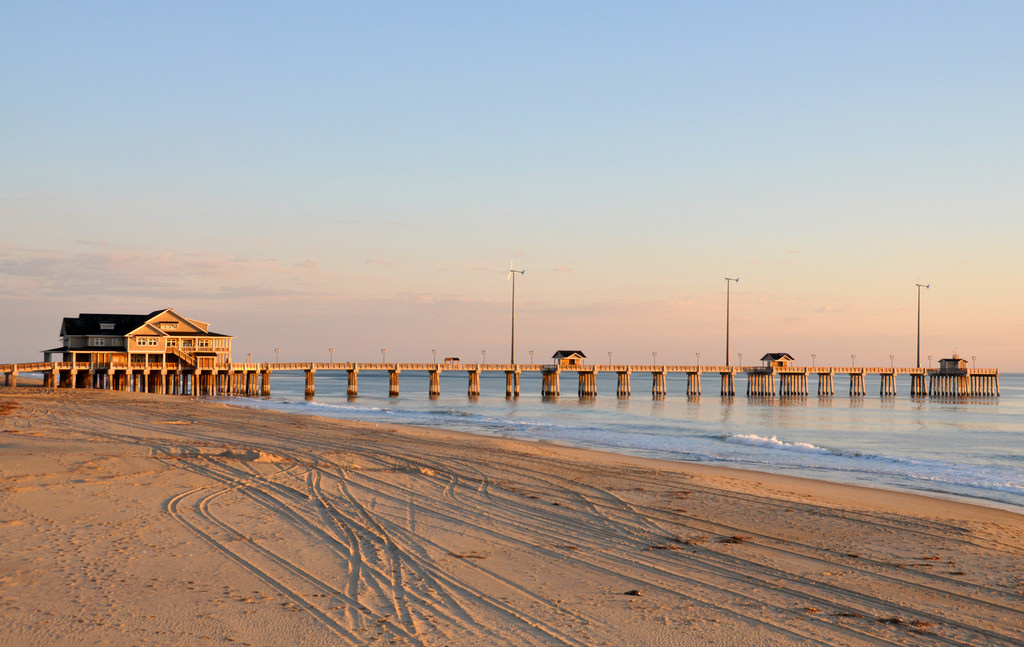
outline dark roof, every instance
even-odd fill
[[[64,317],[60,335],[99,335],[124,336],[140,327],[153,318],[169,309],[164,309],[145,314],[108,314],[82,313],[77,318]],[[230,335],[212,332],[197,332],[175,331],[174,336],[230,337]],[[113,324],[113,328],[107,329],[100,324]]]
[[[794,360],[794,357],[787,353],[781,353],[777,352],[775,353],[768,353],[763,356],[760,361],[773,361],[785,359],[790,360]]]
[[[553,356],[553,358],[568,357],[573,355],[577,355],[586,359],[586,355],[580,350],[557,350]]]
[[[159,311],[155,313],[147,315],[82,313],[77,318],[69,317],[64,317],[61,329],[61,335],[97,335],[101,334],[123,336],[141,326],[148,320],[163,311]],[[114,324],[110,330],[100,324]]]

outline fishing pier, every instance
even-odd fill
[[[617,398],[630,398],[635,376],[650,376],[651,396],[659,399],[668,395],[668,374],[686,374],[685,396],[702,396],[702,377],[706,374],[719,374],[721,396],[735,396],[737,376],[744,377],[748,397],[785,397],[810,395],[812,380],[818,396],[834,396],[837,375],[846,377],[849,397],[867,396],[865,376],[879,375],[879,396],[897,397],[897,376],[908,375],[910,397],[999,397],[999,369],[969,369],[962,360],[935,368],[868,367],[672,365],[650,364],[627,365],[459,363],[236,363],[214,364],[202,368],[162,363],[140,363],[48,362],[0,365],[4,386],[16,386],[19,374],[41,374],[45,388],[98,389],[199,396],[270,396],[273,372],[303,372],[307,398],[316,395],[316,375],[329,372],[347,373],[347,395],[357,398],[360,373],[387,374],[389,396],[398,397],[402,373],[425,373],[428,377],[428,396],[441,396],[441,373],[464,373],[467,379],[467,394],[471,397],[479,396],[482,373],[505,374],[505,396],[519,397],[522,374],[540,373],[542,397],[560,397],[563,374],[574,374],[579,397],[597,397],[597,376],[602,373],[615,373]]]

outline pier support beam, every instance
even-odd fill
[[[655,399],[663,399],[667,394],[667,386],[666,371],[662,370],[652,372],[652,397]]]
[[[271,389],[270,380],[271,372],[268,368],[261,371],[261,395],[266,396],[271,396]]]
[[[399,378],[401,371],[399,368],[389,369],[389,397],[399,397]]]
[[[720,395],[724,397],[727,396],[735,396],[735,371],[720,371],[721,383],[721,388]]]
[[[505,371],[506,379],[506,398],[518,398],[520,394],[520,371],[518,370]]]
[[[701,374],[700,370],[695,372],[687,372],[687,389],[686,394],[689,396],[697,396],[702,395],[701,384]]]
[[[819,396],[830,396],[834,395],[834,385],[833,372],[824,373],[818,372],[818,390],[817,392]]]
[[[856,396],[862,396],[866,395],[865,381],[863,372],[850,373],[850,383],[849,394],[851,397]]]
[[[619,371],[617,374],[617,389],[616,393],[618,398],[628,398],[631,394],[631,373],[628,371]]]
[[[315,376],[316,370],[311,367],[305,370],[305,395],[308,399],[315,395]]]
[[[747,371],[747,396],[774,396],[775,392],[774,371],[767,369]]]
[[[895,375],[894,371],[889,373],[880,373],[880,396],[884,397],[897,395],[895,379]]]
[[[441,370],[438,368],[429,371],[429,396],[433,398],[439,397],[441,392],[440,379]]]
[[[592,397],[597,395],[596,376],[596,371],[580,371],[578,374],[578,395],[581,397]]]
[[[471,397],[475,397],[479,396],[481,392],[480,383],[480,373],[479,369],[470,369],[468,373],[468,395]]]
[[[544,370],[542,374],[542,397],[555,397],[560,396],[560,372],[557,368],[553,370]]]

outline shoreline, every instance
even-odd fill
[[[616,454],[543,442],[505,439],[447,430],[338,420],[168,396],[0,387],[0,539],[7,546],[0,617],[9,629],[1,644],[86,642],[176,644],[206,640],[239,644],[479,644],[481,640],[511,644],[853,644],[930,642],[1013,644],[1024,640],[1016,619],[1024,610],[1024,515],[998,507],[750,470]]]

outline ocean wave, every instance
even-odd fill
[[[724,441],[730,443],[811,454],[823,454],[840,456],[845,454],[807,443],[799,442],[787,442],[780,440],[774,435],[769,438],[752,434],[745,435],[732,435],[724,437]]]

